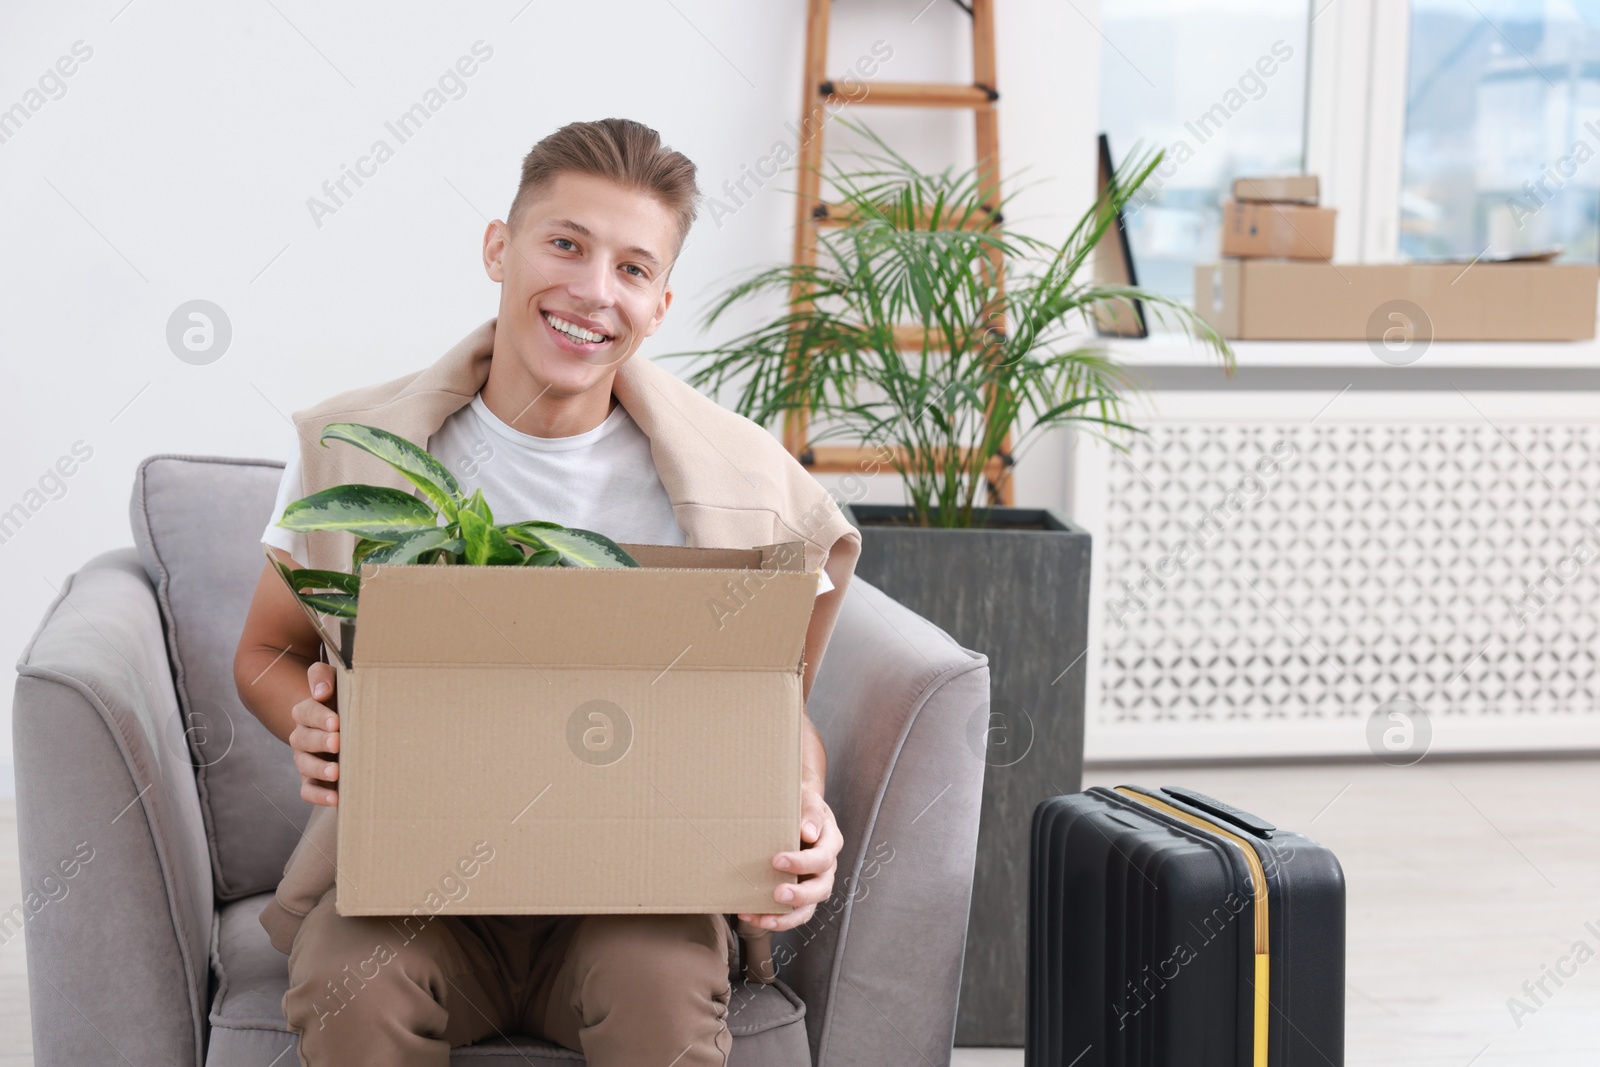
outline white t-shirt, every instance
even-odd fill
[[[672,510],[671,501],[655,469],[649,440],[619,402],[601,424],[581,434],[548,439],[523,433],[496,417],[479,395],[448,417],[428,443],[427,450],[453,474],[467,496],[480,487],[498,522],[543,520],[600,533],[619,543],[683,546],[686,540]],[[275,525],[287,504],[304,496],[297,440],[292,442],[271,520],[262,534],[262,543],[285,550],[303,567],[307,564],[305,535]],[[833,587],[825,571],[819,571],[819,595]],[[328,447],[353,447],[336,441]]]

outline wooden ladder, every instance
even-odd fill
[[[809,0],[804,75],[793,259],[797,265],[816,265],[818,227],[844,225],[851,221],[847,213],[831,207],[821,199],[822,131],[828,115],[824,107],[835,100],[855,106],[879,106],[970,109],[974,112],[980,193],[989,219],[999,223],[998,125],[994,19],[994,0],[953,0],[971,17],[974,84],[869,82],[865,98],[852,101],[839,97],[826,73],[831,0]],[[861,472],[867,459],[880,455],[882,450],[866,446],[822,446],[806,448],[810,411],[798,408],[787,413],[783,440],[790,453],[814,473]],[[1010,431],[1001,440],[1000,453],[988,461],[984,472],[990,504],[1012,504]],[[919,350],[923,340],[919,327],[897,327],[896,335],[903,349]],[[990,259],[997,283],[1003,283],[1003,261],[997,249]],[[995,328],[1005,330],[1004,318],[994,317]],[[791,358],[802,362],[808,353],[798,352]],[[803,290],[795,291],[791,298],[803,300]]]

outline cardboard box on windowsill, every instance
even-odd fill
[[[775,852],[798,849],[804,646],[820,576],[805,569],[802,542],[740,550],[623,544],[641,567],[612,569],[427,565],[364,565],[352,648],[308,608],[334,664],[341,735],[336,906],[340,915],[438,914],[784,913],[772,890],[796,877],[771,868]]]
[[[1226,338],[1240,340],[1364,340],[1380,343],[1403,334],[1400,341],[1564,341],[1594,338],[1600,266],[1591,264],[1520,262],[1350,264],[1254,259],[1226,259],[1194,268],[1196,311]]]
[[[1279,176],[1245,177],[1235,179],[1232,186],[1232,198],[1239,201],[1294,203],[1315,205],[1319,202],[1320,192],[1319,177],[1315,175],[1300,174]]]
[[[1334,252],[1336,210],[1300,204],[1228,201],[1224,204],[1221,231],[1221,255],[1228,257],[1279,257],[1297,259],[1332,260]]]

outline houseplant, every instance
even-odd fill
[[[736,281],[709,306],[703,325],[712,329],[737,310],[778,302],[782,311],[712,349],[673,355],[705,361],[688,380],[707,391],[736,386],[735,409],[764,426],[793,409],[810,410],[822,428],[803,448],[837,436],[878,447],[869,474],[884,466],[904,478],[905,505],[844,504],[864,540],[856,573],[991,659],[991,700],[973,711],[968,739],[988,767],[956,1041],[958,1045],[1021,1045],[1029,817],[1041,798],[1081,787],[1090,536],[1049,509],[979,504],[976,495],[998,457],[1002,480],[1028,444],[1048,430],[1071,425],[1125,450],[1117,435],[1138,431],[1123,415],[1123,399],[1134,383],[1108,351],[1089,337],[1095,312],[1135,299],[1217,355],[1231,374],[1234,357],[1225,340],[1186,306],[1162,294],[1085,277],[1097,244],[1162,160],[1160,152],[1130,159],[1057,245],[1005,228],[1006,197],[987,208],[979,169],[923,174],[870,130],[838,119],[871,141],[859,168],[831,173],[846,226],[817,232],[818,262],[764,268]],[[1007,455],[1000,446],[1026,411],[1032,421]],[[1003,285],[992,268],[1003,263]]]
[[[1083,337],[1096,311],[1136,298],[1219,356],[1231,374],[1234,358],[1226,341],[1188,306],[1161,293],[1081,277],[1085,264],[1122,209],[1160,164],[1162,153],[1135,156],[1119,168],[1110,188],[1083,214],[1059,246],[992,224],[1015,193],[985,207],[979,168],[924,174],[865,127],[836,120],[866,136],[877,149],[861,153],[864,167],[830,175],[848,224],[831,231],[819,227],[817,264],[779,264],[739,279],[712,302],[702,321],[708,331],[737,309],[781,298],[786,310],[714,348],[664,356],[708,360],[688,380],[714,392],[730,381],[741,382],[735,409],[764,426],[788,410],[807,409],[833,423],[804,447],[839,437],[886,446],[887,465],[905,479],[909,521],[916,525],[966,529],[990,522],[989,509],[975,504],[986,466],[998,456],[1007,467],[1020,458],[1024,443],[1051,429],[1071,424],[1123,447],[1101,429],[1136,431],[1122,417],[1122,396],[1133,384],[1105,348]],[[1027,410],[1032,422],[1005,457],[1000,444]],[[989,267],[995,260],[1005,263],[1003,286]]]
[[[615,542],[601,534],[545,521],[525,521],[497,524],[480,488],[467,497],[447,468],[424,449],[390,431],[355,423],[330,423],[319,439],[345,442],[382,459],[422,492],[422,497],[390,487],[356,484],[333,486],[288,504],[277,525],[296,532],[339,530],[357,535],[350,572],[278,566],[301,600],[316,611],[350,620],[357,615],[361,563],[605,567],[638,567],[638,563]]]

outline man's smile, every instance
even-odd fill
[[[598,328],[599,324],[589,324],[542,310],[540,314],[559,347],[572,352],[585,355],[600,351],[610,344],[613,339],[609,332]]]

